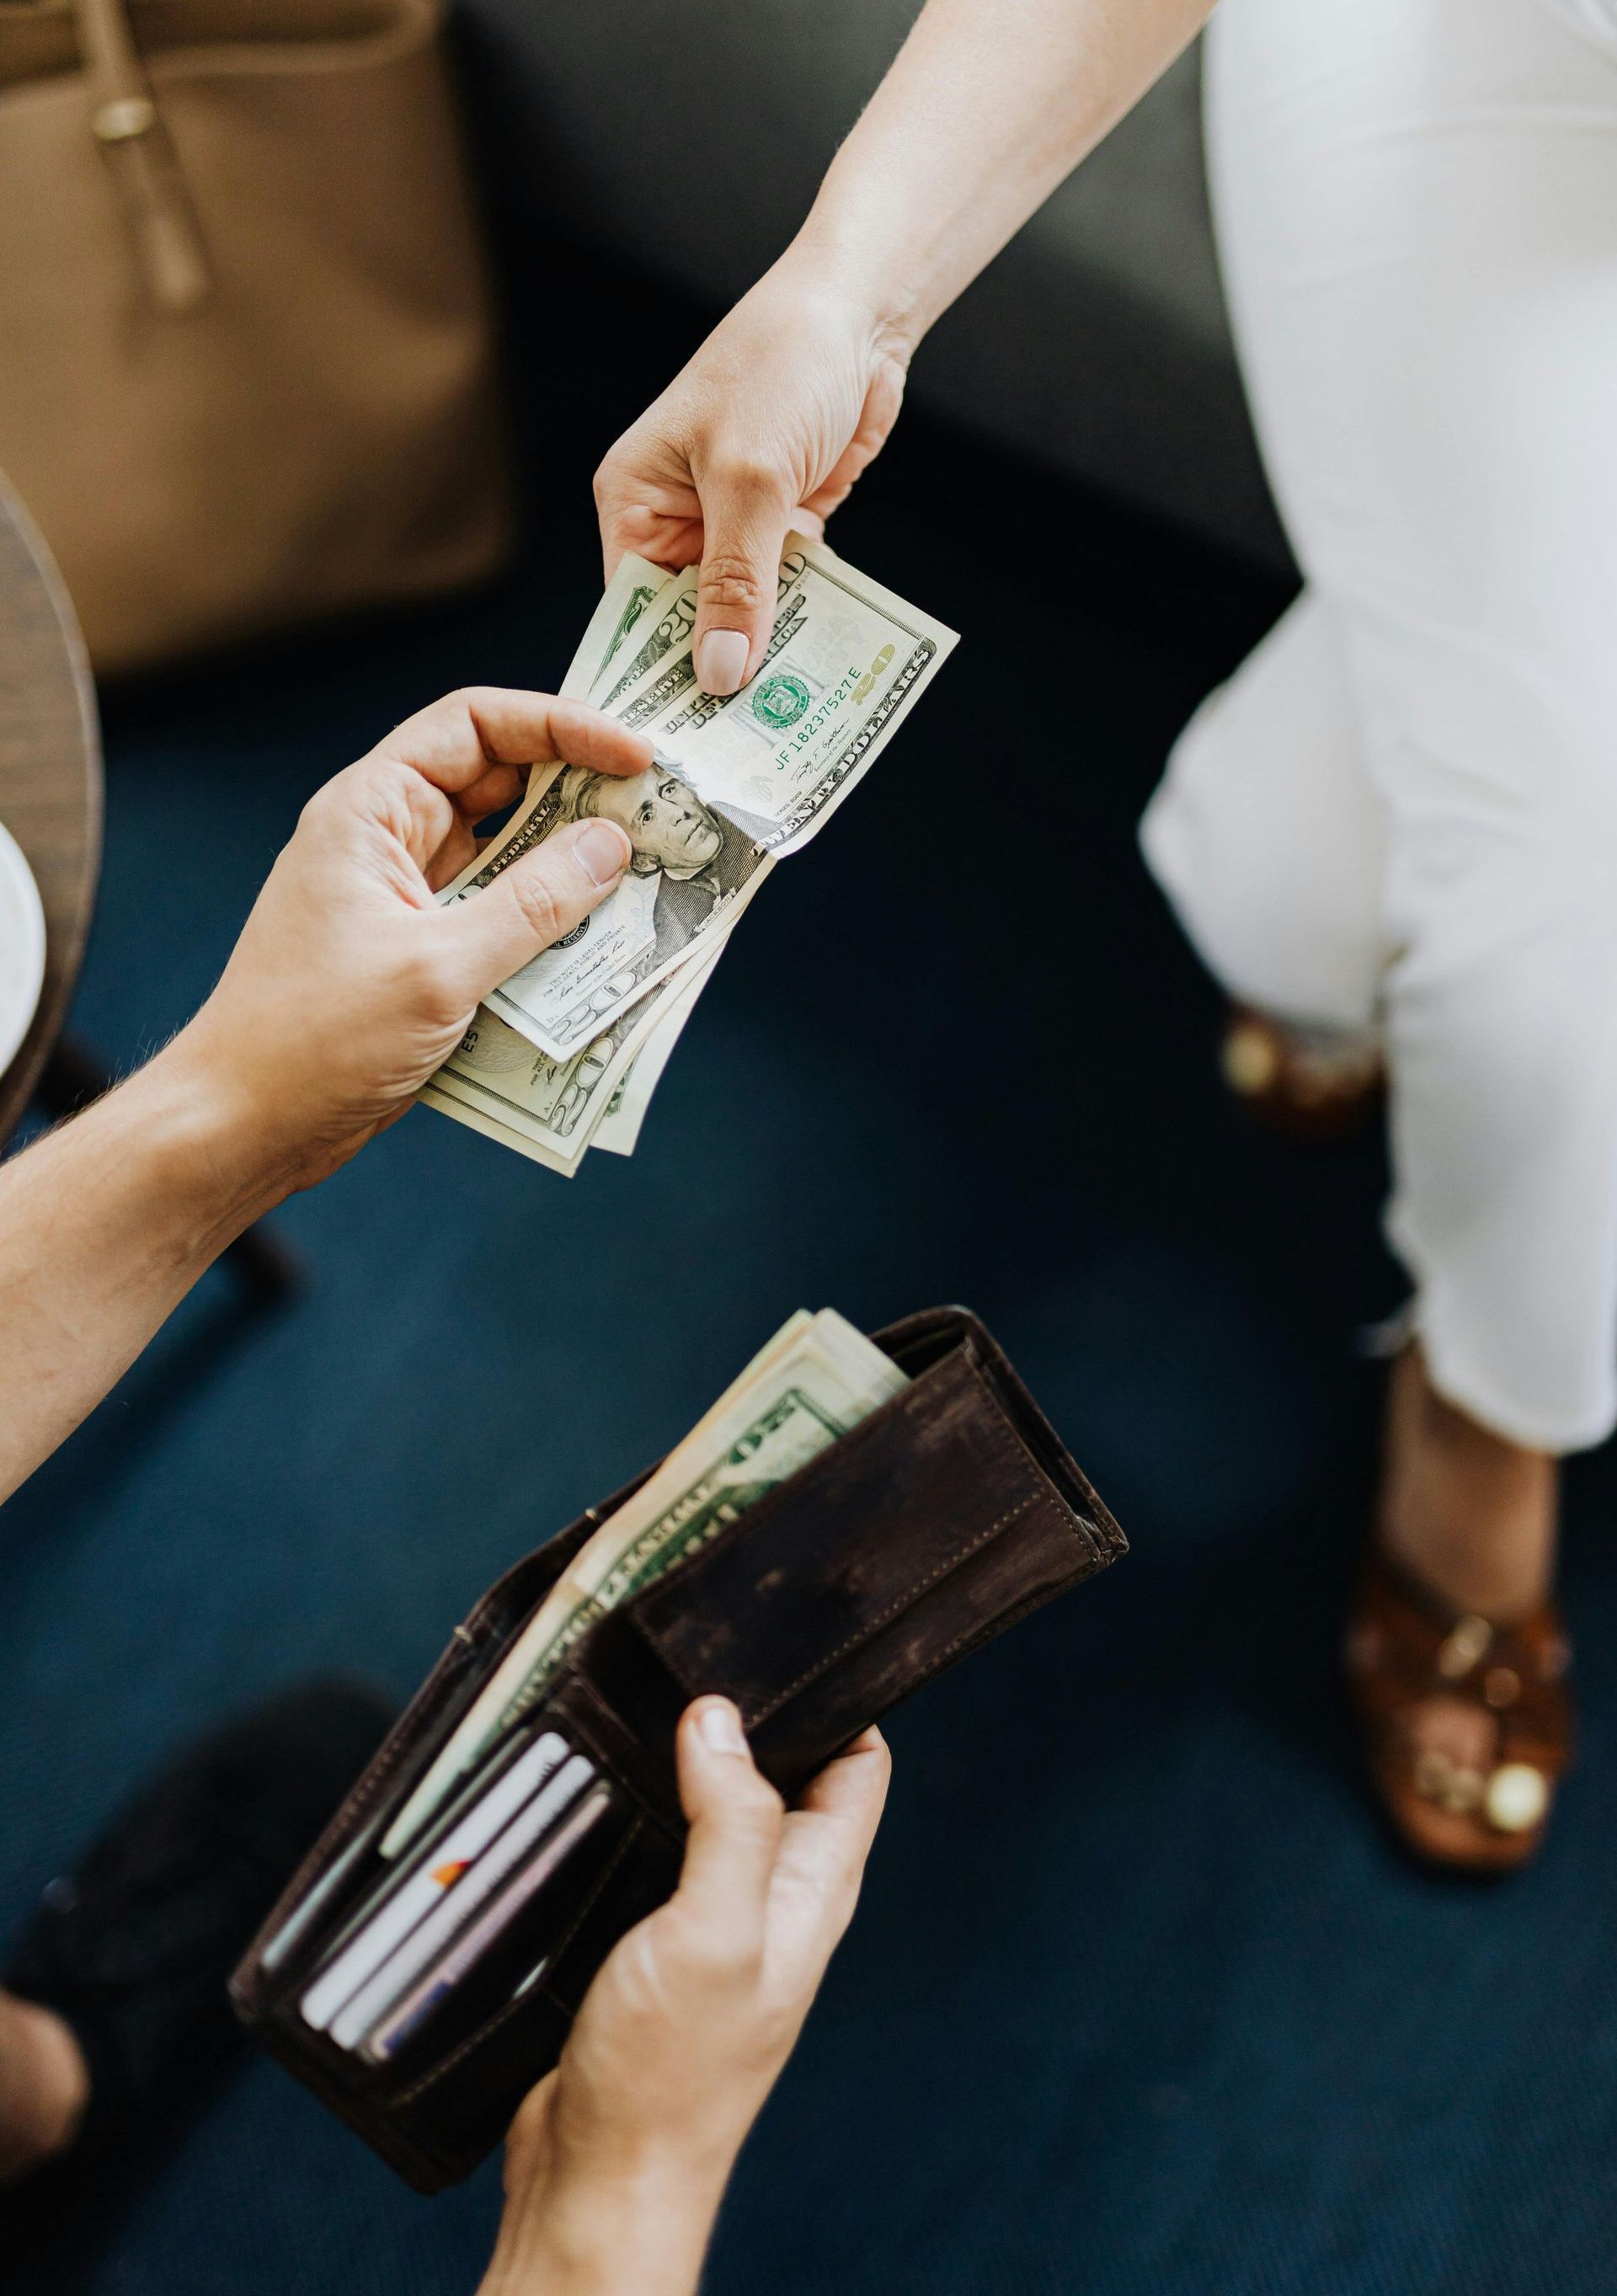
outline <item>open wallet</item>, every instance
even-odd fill
[[[236,2012],[256,2037],[418,2190],[434,2192],[465,2177],[501,2138],[524,2095],[555,2062],[592,1977],[620,1938],[676,1888],[685,1838],[673,1751],[677,1718],[695,1696],[718,1692],[736,1702],[758,1767],[788,1798],[870,1724],[927,1679],[1126,1551],[1122,1534],[991,1336],[968,1310],[923,1311],[873,1336],[905,1382],[845,1432],[711,1529],[693,1553],[605,1611],[571,1645],[535,1702],[398,1852],[384,1855],[452,1736],[574,1556],[647,1481],[651,1470],[508,1570],[475,1608],[266,1922],[231,1981]]]

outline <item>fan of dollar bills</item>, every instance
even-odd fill
[[[646,773],[626,780],[566,765],[535,767],[524,801],[505,831],[441,898],[472,898],[518,857],[570,822],[593,816],[616,820],[630,835],[635,857],[621,883],[576,931],[513,975],[478,1012],[461,1045],[421,1094],[424,1103],[569,1177],[591,1145],[632,1154],[652,1093],[735,925],[777,860],[800,850],[857,785],[956,642],[956,634],[854,570],[828,548],[792,537],[781,568],[776,619],[765,660],[743,691],[722,699],[702,692],[691,650],[697,603],[697,569],[674,575],[629,554],[623,558],[587,627],[561,692],[599,707],[651,739],[656,761]]]

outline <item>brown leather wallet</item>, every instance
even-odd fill
[[[789,1796],[865,1727],[944,1668],[1126,1551],[1122,1534],[988,1332],[969,1311],[949,1308],[918,1314],[874,1335],[910,1384],[716,1534],[700,1552],[610,1613],[570,1652],[533,1720],[594,1763],[607,1791],[596,1822],[443,2001],[384,2062],[373,2062],[306,2023],[299,2007],[316,1964],[380,1872],[379,1837],[564,1564],[644,1476],[514,1566],[478,1604],[267,1920],[231,1981],[236,2012],[259,2039],[419,2191],[435,2191],[466,2176],[500,2139],[524,2094],[555,2062],[590,1980],[616,1941],[676,1886],[684,1832],[674,1770],[674,1725],[691,1698],[718,1691],[736,1701],[759,1767]]]

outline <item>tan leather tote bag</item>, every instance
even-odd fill
[[[323,614],[444,589],[490,570],[505,548],[507,509],[493,380],[488,298],[442,49],[442,0],[0,0],[0,459],[58,558],[99,670],[122,670]]]

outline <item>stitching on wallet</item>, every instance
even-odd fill
[[[749,1718],[751,1727],[759,1726],[789,1700],[852,1651],[866,1642],[916,1600],[927,1588],[952,1572],[964,1560],[990,1542],[998,1533],[1035,1503],[1041,1495],[1033,1490],[976,1536],[939,1562],[880,1612],[866,1620],[841,1644],[817,1660]]]
[[[893,1601],[892,1606],[874,1621],[867,1621],[828,1660],[817,1660],[811,1671],[792,1686],[793,1691],[886,1622],[927,1587],[989,1539],[1035,1498],[1049,1480],[1007,1421],[1002,1403],[984,1378],[968,1347],[965,1350],[965,1368],[981,1390],[990,1414],[988,1431],[1002,1454],[1008,1453],[1017,1472],[1016,1480],[1025,1482],[1030,1464],[1035,1481],[1011,1510]],[[755,1533],[789,1505],[794,1481],[822,1461],[828,1461],[841,1446],[833,1445],[815,1457],[758,1505],[737,1517],[722,1544],[717,1542],[696,1562],[696,1571],[710,1562],[716,1564],[719,1554],[744,1543],[750,1531]],[[639,1605],[631,1602],[627,1612],[638,1633],[654,1650],[690,1696],[697,1693],[669,1644],[677,1638],[677,1620],[671,1635],[668,1627],[647,1625],[638,1614]],[[894,1406],[919,1392],[920,1381],[889,1400]],[[844,1441],[856,1440],[876,1415],[850,1430]],[[1071,1514],[1057,1491],[1053,1494],[1063,1514]],[[763,1710],[773,1713],[778,1699]],[[686,1582],[700,1587],[699,1578]],[[1075,1528],[1083,1528],[1073,1517]]]
[[[529,1998],[525,1991],[506,2003],[503,2008],[470,2035],[447,2056],[390,2101],[395,2108],[406,2106],[442,2079],[471,2052],[488,2040]],[[645,1821],[638,1814],[601,1874],[594,1890],[589,1892],[570,1927],[546,1958],[554,1963],[565,1953],[632,1845],[638,1838]]]
[[[1066,1589],[1069,1580],[1039,1589],[1007,1611],[964,1631],[936,1655],[908,1686],[906,1694],[923,1685],[955,1659],[976,1644],[1007,1628]],[[1096,1566],[1100,1567],[1102,1559],[1096,1556]],[[1085,1577],[1094,1575],[1091,1570],[1081,1575]]]
[[[1093,1529],[1072,1506],[1026,1439],[1019,1433],[1009,1416],[1005,1400],[995,1388],[974,1349],[968,1358],[968,1368],[985,1399],[991,1415],[994,1432],[1002,1448],[1009,1451],[1024,1474],[1030,1469],[1034,1479],[1034,1496],[1043,1495],[1050,1500],[1070,1529],[1079,1536],[1091,1554],[1098,1552]]]
[[[1008,1442],[1020,1461],[1031,1464],[1036,1477],[1070,1529],[1078,1536],[1093,1556],[1117,1551],[1112,1534],[1103,1534],[1098,1521],[1091,1521],[1066,1496],[1048,1465],[1043,1462],[1029,1439],[1016,1430],[1004,1398],[993,1382],[974,1340],[968,1343],[968,1365],[993,1414],[997,1432]],[[985,1333],[989,1347],[998,1365],[1016,1388],[1022,1384],[1004,1351]],[[1098,1505],[1103,1504],[1074,1462],[1068,1462],[1077,1472],[1078,1481]],[[1065,1455],[1059,1437],[1045,1423],[1059,1451]],[[1035,1417],[1042,1419],[1036,1405],[1032,1406]]]
[[[745,1716],[750,1729],[756,1729],[800,1693],[866,1642],[869,1642],[928,1589],[985,1546],[1039,1499],[1052,1499],[1063,1528],[1075,1537],[1094,1562],[1100,1558],[1094,1537],[1083,1517],[1075,1513],[1006,1418],[1006,1412],[979,1363],[967,1355],[967,1371],[982,1393],[991,1415],[984,1432],[989,1432],[997,1448],[1011,1456],[1020,1476],[1026,1476],[1030,1464],[1035,1484],[974,1538],[969,1538],[899,1594],[872,1619],[867,1619],[843,1642],[811,1665],[766,1703]],[[934,1662],[942,1666],[956,1644],[948,1643],[948,1648]],[[925,1679],[925,1673],[916,1677],[916,1685]],[[675,1667],[685,1688],[685,1674]],[[664,1650],[664,1662],[671,1662]],[[972,1628],[972,1633],[979,1633],[979,1628]]]

